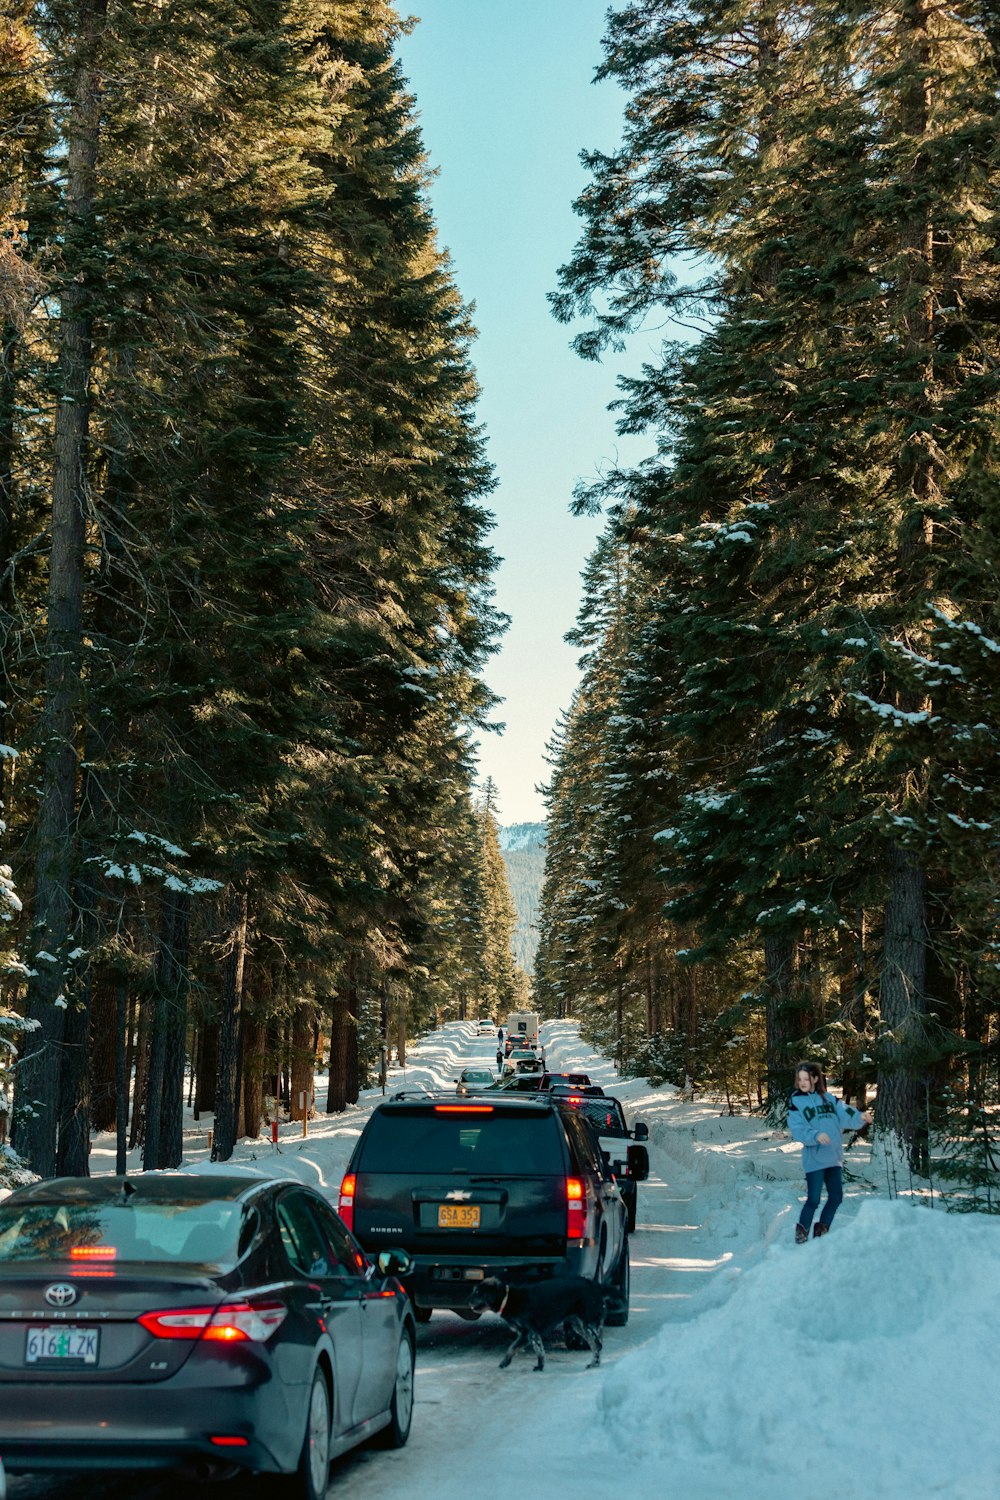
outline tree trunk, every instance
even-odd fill
[[[332,999],[331,1016],[329,1085],[326,1110],[328,1114],[345,1110],[348,1100],[348,1056],[349,1004],[348,991],[340,986]],[[293,1105],[296,1098],[293,1093]]]
[[[131,1122],[129,1137],[129,1149],[133,1149],[143,1140],[148,1090],[147,1086],[150,1042],[150,1022],[151,1004],[150,997],[145,994],[137,1001],[136,1036],[134,1047],[135,1068]]]
[[[881,1021],[884,1029],[878,1081],[877,1114],[878,1128],[894,1132],[909,1151],[912,1147],[923,1111],[925,1070],[920,1058],[924,1042],[926,939],[926,877],[912,852],[896,844],[890,851],[889,879],[879,996]]]
[[[87,444],[92,348],[91,289],[73,273],[78,237],[88,241],[93,215],[101,108],[98,56],[107,0],[79,0],[78,44],[68,91],[65,237],[62,249],[67,272],[59,288],[59,347],[53,465],[46,658],[42,728],[41,788],[37,824],[33,943],[51,957],[32,964],[36,972],[28,987],[28,1015],[38,1023],[23,1051],[17,1093],[22,1112],[17,1145],[33,1171],[48,1177],[56,1169],[57,1121],[68,974],[66,956],[72,921],[72,895],[76,845],[74,832],[82,636]],[[78,247],[92,256],[93,245]]]
[[[792,1085],[790,1071],[793,1061],[790,1055],[791,1044],[797,1039],[796,1029],[790,1022],[789,1004],[794,972],[793,943],[784,933],[768,930],[763,935],[766,1044],[766,1095],[768,1115],[776,1115],[780,1111]]]
[[[396,1038],[397,1040],[397,1057],[398,1063],[401,1068],[405,1068],[406,1062],[406,1018],[404,1013],[397,1020]]]
[[[241,1133],[244,1137],[259,1138],[264,1112],[264,1088],[266,1028],[264,1022],[256,1019],[247,1019],[244,1034],[241,1100]]]
[[[125,973],[117,975],[116,989],[117,1011],[116,1062],[115,1074],[116,1088],[116,1173],[123,1175],[126,1170],[126,1133],[128,1114],[128,1048],[127,1043],[129,996]]]
[[[865,913],[860,909],[857,915],[857,931],[841,928],[839,936],[839,974],[838,978],[841,1015],[855,1033],[848,1042],[842,1082],[844,1100],[863,1111],[866,1107],[867,1086],[860,1072],[860,1059],[863,1042],[856,1038],[862,1036],[866,1026],[865,1010],[866,978],[865,943]]]
[[[69,999],[64,1025],[56,1161],[56,1170],[59,1176],[89,1176],[90,1114],[88,1053],[90,997],[90,979],[86,975]]]
[[[178,1168],[183,1159],[183,1119],[187,1024],[187,1000],[189,989],[190,893],[165,890],[161,898],[173,908],[170,920],[172,942],[169,949],[161,953],[162,969],[159,979],[166,997],[166,1014],[163,1080],[160,1127],[159,1164],[161,1168]]]
[[[206,1020],[201,1023],[200,1059],[195,1096],[194,1117],[198,1120],[203,1112],[214,1113],[216,1083],[218,1072],[219,1034],[220,1030],[218,1020]]]
[[[160,1153],[161,1125],[166,1047],[167,1015],[169,1004],[167,989],[169,984],[174,937],[174,907],[165,890],[160,897],[158,947],[154,967],[154,988],[150,1003],[153,1012],[149,1053],[147,1099],[144,1136],[143,1170],[155,1170],[161,1167]]]
[[[17,396],[17,356],[19,333],[10,325],[4,325],[0,347],[0,743],[8,743],[10,738],[7,728],[7,705],[13,700],[8,683],[8,676],[14,653],[12,647],[13,625],[10,606],[13,583],[8,574],[11,554],[15,491],[14,473],[15,412]],[[7,762],[5,757],[0,757],[0,809],[6,801]]]
[[[289,1087],[290,1115],[298,1110],[298,1098],[301,1093],[311,1100],[314,1093],[314,1073],[315,1055],[313,1047],[313,1017],[311,1004],[299,1003],[292,1014],[289,1049],[290,1073]]]
[[[215,1123],[212,1153],[212,1161],[228,1161],[237,1140],[239,1089],[241,1062],[240,1054],[243,986],[248,916],[248,898],[245,891],[232,890],[230,898],[230,939],[224,967],[219,1040],[217,1081],[215,1093]]]
[[[107,1132],[115,1127],[118,1106],[117,1061],[119,1050],[125,1045],[124,1018],[119,1036],[118,1003],[119,978],[106,964],[95,967],[93,975],[93,993],[90,1017],[90,1065],[91,1125],[96,1132]]]
[[[347,1103],[352,1104],[356,1103],[360,1094],[360,1067],[358,1017],[358,1000],[357,991],[353,989],[348,992],[348,1024],[346,1044],[345,1089]]]
[[[909,214],[904,194],[899,242],[899,290],[904,354],[913,372],[914,394],[908,432],[900,451],[898,480],[899,506],[896,591],[903,607],[916,605],[918,615],[924,615],[933,542],[932,512],[938,497],[933,450],[926,437],[935,419],[931,394],[934,380],[933,228],[928,216],[925,178],[934,80],[930,62],[927,0],[907,0],[898,13],[899,54],[909,63],[900,99],[900,124],[910,141],[921,143],[914,153],[911,173],[902,185],[911,197]],[[926,1038],[927,874],[912,851],[895,843],[888,848],[888,883],[882,968],[879,989],[881,1020],[886,1033],[880,1060],[877,1118],[879,1128],[893,1132],[914,1158],[925,1115]],[[899,804],[903,813],[911,801],[925,802],[927,793],[927,767],[907,770]],[[901,688],[894,693],[895,703],[906,711],[930,710],[931,702]],[[924,643],[921,627],[901,630],[902,639],[919,650]]]
[[[128,986],[126,990],[127,998],[126,1047],[125,1072],[126,1076],[126,1099],[128,1097],[134,1070],[137,1036],[138,995],[134,987]]]

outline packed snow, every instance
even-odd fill
[[[549,1022],[542,1034],[550,1069],[585,1069],[650,1128],[651,1179],[639,1188],[638,1228],[632,1238],[632,1314],[627,1328],[606,1330],[602,1368],[586,1371],[587,1356],[554,1345],[541,1375],[523,1355],[505,1372],[496,1368],[508,1340],[496,1316],[473,1323],[440,1312],[418,1330],[417,1399],[410,1444],[396,1454],[360,1450],[333,1465],[330,1495],[349,1492],[353,1500],[494,1499],[514,1484],[521,1500],[569,1493],[577,1500],[724,1500],[802,1500],[803,1495],[847,1492],[878,1500],[993,1500],[1000,1494],[999,1349],[1000,1221],[972,1214],[949,1214],[912,1195],[893,1164],[859,1139],[848,1152],[846,1199],[829,1236],[797,1248],[792,1232],[802,1194],[800,1148],[755,1116],[725,1114],[723,1104],[632,1079],[617,1083],[611,1063],[592,1054],[571,1022]],[[234,1165],[311,1182],[335,1196],[356,1138],[381,1093],[372,1090],[344,1114],[283,1127],[280,1144],[242,1141],[227,1168],[208,1163],[207,1121],[187,1125],[185,1165],[201,1171],[229,1170]],[[461,1066],[493,1060],[493,1042],[456,1021],[410,1048],[407,1069],[392,1072],[389,1087],[452,1087]],[[107,1495],[108,1481],[12,1479],[11,1500]],[[174,1500],[176,1481],[145,1478],[115,1483],[116,1495]],[[99,1137],[94,1170],[114,1171],[114,1140]]]

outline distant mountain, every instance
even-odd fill
[[[520,823],[500,828],[499,835],[511,892],[518,918],[513,940],[514,955],[519,965],[529,974],[533,973],[534,959],[538,944],[537,915],[544,870],[546,834],[546,823]]]

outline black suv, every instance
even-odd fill
[[[413,1269],[402,1278],[421,1322],[437,1307],[468,1315],[467,1299],[474,1283],[490,1275],[519,1283],[577,1274],[606,1283],[611,1296],[606,1322],[621,1327],[628,1319],[629,1277],[627,1214],[617,1183],[595,1135],[577,1111],[545,1095],[489,1095],[458,1102],[453,1097],[400,1096],[377,1107],[358,1141],[341,1188],[339,1213],[363,1246],[375,1253],[388,1249],[408,1251]]]

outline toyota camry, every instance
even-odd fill
[[[288,1476],[281,1486],[304,1500],[320,1500],[333,1456],[374,1435],[390,1447],[406,1443],[412,1414],[415,1331],[411,1305],[395,1276],[410,1269],[406,1254],[387,1250],[371,1262],[324,1198],[300,1183],[224,1175],[165,1174],[44,1181],[16,1191],[0,1205],[0,1450],[10,1471],[182,1467],[207,1477],[236,1469]]]

